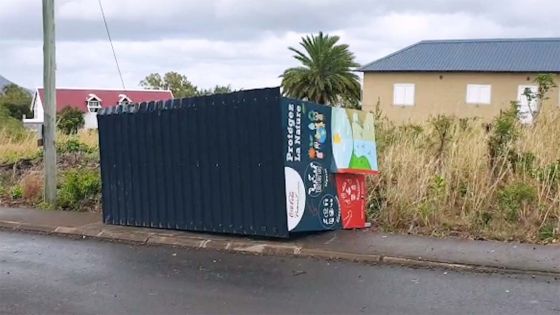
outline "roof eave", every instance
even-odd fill
[[[408,69],[404,70],[357,70],[364,73],[438,73],[442,72],[453,73],[550,73],[559,74],[560,70],[549,70],[545,71],[539,70],[479,70],[475,69],[471,70],[417,70]]]

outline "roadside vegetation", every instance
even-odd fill
[[[56,205],[47,205],[42,202],[43,184],[42,148],[38,146],[36,134],[27,131],[23,137],[12,137],[6,132],[0,132],[0,205],[9,206],[29,206],[53,209],[96,212],[100,210],[100,199],[101,183],[99,171],[99,153],[97,141],[97,132],[84,130],[72,135],[67,135],[61,132],[57,135],[58,173],[58,201]]]
[[[419,125],[396,125],[389,122],[378,112],[378,122],[376,127],[380,170],[380,176],[370,178],[368,212],[370,219],[386,231],[437,236],[453,235],[478,239],[513,240],[532,242],[556,242],[560,237],[560,136],[560,108],[550,108],[540,114],[535,124],[529,126],[518,124],[516,105],[509,110],[502,112],[490,125],[476,119],[460,119],[441,115]]]

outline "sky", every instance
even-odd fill
[[[139,88],[139,81],[149,73],[175,71],[185,74],[191,82],[202,88],[229,84],[236,90],[280,85],[279,75],[288,67],[298,66],[287,47],[297,47],[302,36],[319,32],[339,35],[341,43],[348,44],[358,63],[366,64],[423,39],[447,39],[521,37],[560,37],[560,1],[552,0],[329,0],[102,0],[108,24],[127,88]],[[120,88],[121,84],[110,47],[97,0],[56,0],[57,87],[83,87]],[[42,85],[42,9],[40,0],[0,0],[0,75],[22,86],[33,89]]]

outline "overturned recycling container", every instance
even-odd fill
[[[277,87],[224,94],[120,106],[103,109],[98,114],[101,165],[103,218],[105,223],[147,227],[274,237],[289,237],[290,233],[364,227],[365,221],[365,175],[377,173],[377,161],[374,132],[373,115],[362,111],[335,108],[282,97]]]

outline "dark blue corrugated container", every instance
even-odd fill
[[[352,161],[359,161],[358,166],[377,170],[374,141],[363,139],[366,130],[373,137],[373,116],[367,113],[337,109],[312,103],[281,97],[279,88],[235,92],[228,94],[179,99],[113,107],[101,110],[98,117],[101,165],[103,218],[105,223],[171,229],[279,237],[288,237],[290,232],[301,232],[337,229],[341,227],[341,211],[334,175],[339,170],[364,172],[354,167]]]

